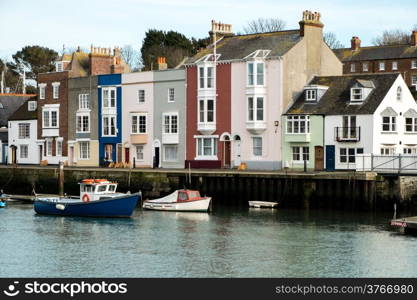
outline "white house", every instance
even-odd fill
[[[14,163],[21,164],[38,164],[40,160],[39,152],[37,144],[37,103],[36,98],[32,98],[27,101],[9,118],[8,125],[9,129],[8,134],[9,147],[8,148],[8,163],[10,164]]]
[[[328,86],[328,89],[321,99],[319,104],[325,107],[325,120],[324,124],[325,140],[326,169],[357,169],[358,158],[362,158],[362,154],[383,155],[396,155],[401,154],[406,155],[417,154],[417,105],[402,76],[394,74],[374,75],[338,76],[334,77],[316,77],[314,83]]]

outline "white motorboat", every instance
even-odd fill
[[[277,202],[258,201],[257,201],[249,201],[249,207],[258,208],[276,208],[278,204]]]
[[[185,211],[202,212],[206,212],[209,210],[211,199],[211,197],[201,197],[199,191],[191,190],[177,190],[171,194],[162,198],[151,200],[144,200],[142,208],[151,210],[172,211]]]

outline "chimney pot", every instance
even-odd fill
[[[413,46],[417,46],[417,30],[413,30],[412,32],[411,39],[411,45]]]

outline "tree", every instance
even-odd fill
[[[286,26],[286,22],[278,18],[258,18],[257,20],[253,20],[248,22],[246,26],[243,29],[244,33],[248,34],[259,33],[277,31],[283,30]]]
[[[138,69],[140,62],[139,56],[139,52],[134,49],[131,45],[125,45],[121,50],[121,54],[123,59],[129,66],[131,70],[134,70]]]
[[[182,34],[174,31],[169,31],[167,32],[160,30],[151,29],[146,32],[141,49],[142,63],[145,70],[155,69],[155,62],[157,57],[161,56],[165,57],[169,68],[177,66],[184,58],[184,57],[192,55],[194,51],[193,43],[186,37]]]
[[[53,62],[56,60],[58,53],[55,51],[46,47],[36,46],[26,46],[22,48],[22,50],[18,51],[12,56],[13,60],[9,65],[12,71],[19,74],[23,73],[23,67],[26,71],[26,78],[36,80],[37,74],[47,72],[53,71],[55,67]]]
[[[325,32],[323,36],[323,39],[324,41],[331,49],[344,48],[344,45],[337,39],[336,35],[332,32]]]
[[[1,75],[4,70],[4,89],[6,88],[10,88],[11,92],[19,92],[21,91],[19,83],[20,75],[12,70],[11,68],[10,70],[9,63],[4,59],[5,60],[0,59],[0,81],[1,79]]]
[[[395,29],[393,30],[385,30],[382,34],[381,36],[377,36],[377,37],[373,39],[372,43],[377,46],[388,45],[392,45],[409,44],[410,42],[411,36],[410,32],[407,32],[399,29]]]

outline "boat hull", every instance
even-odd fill
[[[72,202],[70,203],[62,201],[53,202],[44,200],[35,200],[34,206],[34,210],[39,214],[67,216],[94,217],[130,217],[132,214],[139,200],[140,195],[138,193],[119,197],[105,199],[96,201],[84,202]]]
[[[258,208],[276,208],[278,204],[279,203],[274,202],[258,201],[249,201],[249,207]]]
[[[5,208],[6,207],[6,203],[4,202],[0,202],[0,208]]]
[[[203,199],[183,202],[166,202],[148,201],[144,201],[143,206],[144,209],[152,210],[165,211],[173,211],[196,212],[208,212],[211,200],[211,196]]]

